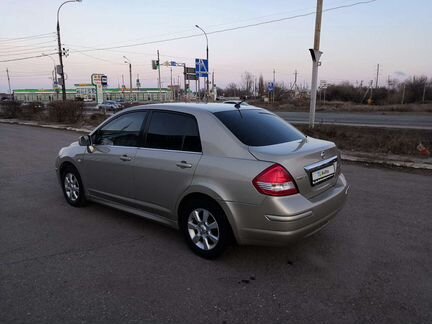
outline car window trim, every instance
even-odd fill
[[[194,151],[176,150],[167,149],[159,148],[141,147],[137,147],[137,149],[142,150],[143,150],[162,151],[176,153],[183,153],[190,154],[203,155],[203,153],[202,151],[198,152]]]
[[[140,145],[139,148],[141,148],[159,150],[174,152],[185,152],[202,154],[203,151],[202,144],[198,122],[195,116],[191,114],[187,113],[170,110],[164,109],[151,109],[150,112],[149,116],[147,118],[146,124],[143,137],[144,140],[141,147]],[[184,139],[182,145],[182,149],[178,150],[174,150],[159,148],[152,148],[145,146],[147,143],[147,138],[148,132],[152,117],[154,112],[170,113],[173,114],[181,115],[193,118],[196,124],[199,139],[201,148],[201,151],[198,152],[194,151],[183,150],[184,143]]]
[[[140,127],[140,131],[138,137],[139,135],[137,146],[130,146],[110,145],[105,145],[103,146],[116,147],[121,147],[136,148],[141,147],[142,143],[143,134],[144,128],[148,120],[150,113],[149,115],[149,110],[139,109],[141,110],[137,110],[125,112],[118,115],[111,119],[106,120],[103,124],[91,133],[91,136],[95,135],[96,137],[97,132],[101,130],[103,127],[119,118],[132,113],[142,112],[146,113],[146,114],[142,123]]]

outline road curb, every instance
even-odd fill
[[[432,170],[432,164],[427,162],[422,162],[417,160],[415,161],[406,161],[390,159],[378,158],[373,156],[373,154],[369,154],[372,156],[365,156],[366,153],[361,153],[358,155],[354,155],[351,153],[341,152],[341,156],[342,160],[347,161],[361,163],[366,163],[384,165],[399,167],[428,170]]]
[[[61,125],[41,124],[38,123],[33,121],[21,121],[14,119],[0,119],[0,123],[13,124],[29,126],[47,128],[53,129],[64,130],[73,131],[83,133],[90,133],[91,129],[82,128],[78,128],[69,126]]]
[[[372,153],[367,153],[361,152],[357,153],[341,151],[341,156],[342,160],[351,162],[362,163],[366,163],[384,165],[408,168],[417,169],[432,170],[432,159],[428,159],[428,161],[422,161],[418,159],[403,160],[399,159],[392,159],[384,157],[383,156],[379,157]],[[71,126],[60,125],[40,124],[36,122],[30,121],[21,121],[14,119],[0,119],[0,123],[13,124],[29,126],[63,130],[73,131],[81,133],[90,133],[91,129],[71,127]]]

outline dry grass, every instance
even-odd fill
[[[296,125],[296,127],[309,136],[329,140],[335,142],[340,149],[349,151],[353,151],[377,153],[383,153],[418,156],[419,154],[416,148],[420,142],[431,150],[432,148],[432,130],[408,130],[367,127],[336,126],[330,125],[320,125],[311,130],[305,125]]]
[[[349,102],[341,102],[334,101],[328,102],[325,105],[318,102],[316,110],[324,112],[350,112],[381,113],[432,113],[432,103],[418,104],[407,104],[375,105],[357,104]],[[303,100],[299,102],[267,104],[259,101],[248,101],[249,103],[275,112],[282,111],[298,111],[309,112],[309,102]]]

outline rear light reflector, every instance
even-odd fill
[[[287,196],[299,193],[298,192],[297,187],[294,180],[287,170],[278,164],[274,164],[262,172],[252,180],[253,184],[258,191],[263,194],[273,196]]]

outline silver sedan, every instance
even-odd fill
[[[197,254],[206,258],[214,258],[221,254],[230,243],[266,245],[280,245],[312,234],[323,228],[342,207],[348,192],[348,185],[342,173],[339,153],[334,143],[305,136],[295,128],[269,111],[257,107],[222,104],[160,104],[140,106],[125,110],[109,118],[88,135],[60,150],[56,163],[57,174],[67,202],[73,206],[82,206],[88,201],[93,201],[153,220],[181,230],[190,248]]]

